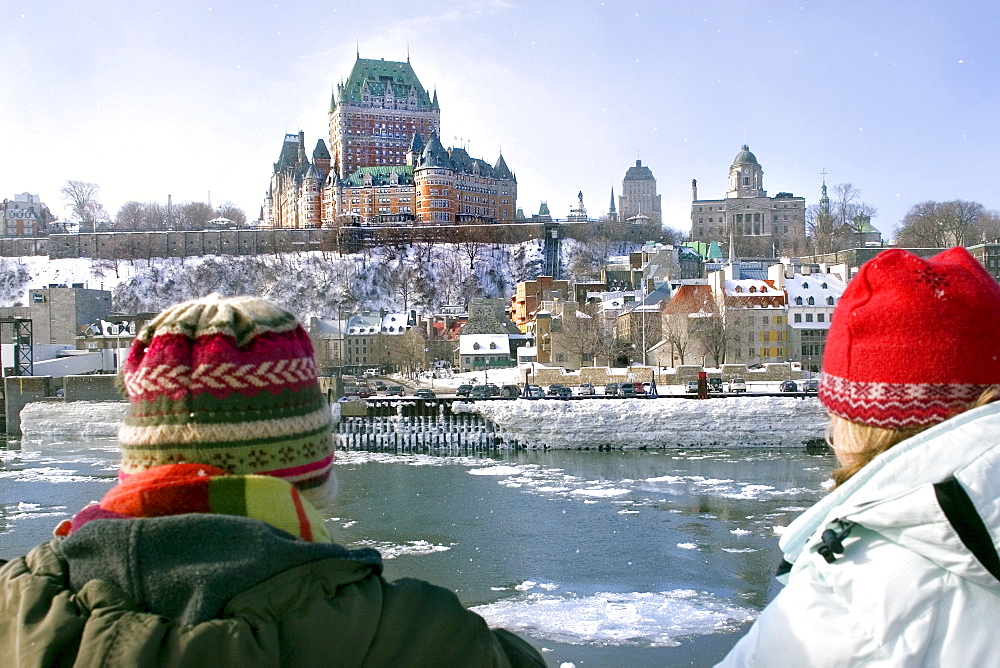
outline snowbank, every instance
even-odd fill
[[[825,412],[816,398],[757,397],[746,396],[703,400],[687,399],[631,399],[571,401],[541,400],[490,401],[456,405],[453,410],[479,413],[525,443],[539,447],[572,448],[602,444],[617,448],[662,447],[800,447],[823,438],[827,420]]]

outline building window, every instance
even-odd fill
[[[805,319],[806,322],[813,322],[813,314],[809,313],[807,313]]]
[[[817,314],[817,322],[825,322],[825,315],[824,313],[821,313]]]

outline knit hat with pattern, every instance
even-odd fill
[[[964,408],[990,386],[1000,383],[1000,286],[964,248],[953,248],[926,260],[900,249],[885,250],[861,267],[844,292],[834,313],[825,348],[819,398],[830,412],[851,421],[891,429],[923,426],[941,422]]]
[[[234,474],[264,474],[281,478],[304,490],[324,485],[331,476],[333,453],[331,409],[319,387],[311,340],[294,315],[263,299],[251,297],[223,298],[216,294],[170,307],[149,323],[135,339],[123,369],[123,382],[131,407],[119,431],[122,477],[164,464],[199,463],[217,467]]]

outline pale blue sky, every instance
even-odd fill
[[[363,58],[410,59],[424,86],[439,91],[445,145],[463,142],[472,155],[495,162],[500,150],[519,181],[519,205],[530,215],[545,199],[556,216],[564,217],[581,189],[592,217],[606,211],[612,186],[619,195],[625,170],[641,158],[658,180],[666,225],[689,230],[690,179],[698,178],[700,198],[724,197],[729,164],[745,142],[762,162],[768,194],[786,190],[816,203],[824,168],[828,185],[850,181],[880,210],[874,225],[889,234],[910,206],[923,200],[967,199],[1000,209],[1000,179],[992,169],[1000,150],[1000,10],[994,1],[714,2],[457,0],[383,3],[306,0],[300,2],[151,0],[147,1],[20,1],[0,5],[0,76],[4,89],[0,126],[0,198],[32,191],[61,215],[60,187],[68,178],[97,182],[111,214],[126,200],[193,200],[232,201],[256,218],[284,133],[304,130],[310,150],[320,136],[326,139],[330,90],[351,70],[358,47]]]

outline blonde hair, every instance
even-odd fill
[[[890,429],[850,421],[832,414],[826,432],[827,443],[836,453],[840,466],[831,473],[834,484],[833,489],[844,483],[875,458],[895,445],[935,425],[932,424],[900,429]],[[977,399],[951,416],[985,405],[1000,398],[1000,386],[991,386],[981,393]]]

